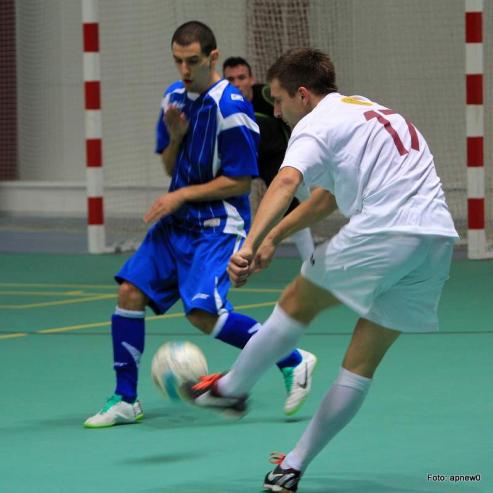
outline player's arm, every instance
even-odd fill
[[[267,191],[260,205],[250,233],[244,243],[244,248],[249,248],[254,255],[266,236],[270,234],[281,239],[300,229],[307,227],[333,211],[337,206],[334,198],[329,192],[317,187],[306,202],[302,203],[279,224],[282,218],[282,214],[287,208],[301,182],[306,181],[310,183],[314,182],[313,177],[321,176],[326,172],[330,149],[307,129],[306,125],[297,126],[290,140],[285,156],[283,165]]]
[[[173,172],[175,166],[181,143],[182,141],[170,140],[169,144],[163,151],[161,156],[165,171],[168,176],[171,176]]]
[[[277,247],[281,241],[298,231],[308,227],[318,222],[334,212],[337,208],[337,204],[333,195],[325,189],[319,188],[312,189],[309,199],[300,203],[293,211],[282,219],[267,235],[256,253],[255,262],[255,269],[256,271],[266,268],[270,263]]]
[[[188,186],[166,194],[159,197],[152,205],[144,217],[144,221],[147,223],[155,221],[164,216],[171,214],[180,208],[186,202],[204,202],[221,200],[245,194],[249,192],[251,184],[251,176],[236,177],[220,176],[207,183]]]
[[[239,286],[243,285],[254,268],[253,260],[258,249],[265,237],[282,218],[303,179],[301,172],[294,168],[288,166],[281,169],[272,182],[265,194],[260,204],[256,214],[250,231],[240,251],[231,257],[230,262],[227,269],[231,279],[235,286]]]
[[[166,111],[164,115],[164,121],[169,138],[169,142],[167,146],[161,154],[166,173],[170,176],[172,175],[180,148],[183,139],[188,130],[188,121],[184,113],[179,108],[171,105]]]
[[[277,245],[283,240],[300,230],[309,227],[318,222],[332,213],[337,209],[337,204],[333,195],[327,190],[320,188],[315,188],[311,193],[309,199],[300,203],[293,211],[281,220],[281,222],[274,227],[267,236],[266,239]]]
[[[179,190],[183,195],[184,201],[197,202],[221,200],[236,196],[247,194],[250,192],[252,178],[249,176],[236,177],[220,176],[207,183],[189,186]]]
[[[280,169],[279,173],[275,177],[265,194],[258,208],[250,231],[241,249],[231,257],[227,270],[231,280],[236,287],[243,286],[246,282],[248,277],[255,268],[254,259],[258,249],[266,236],[282,218],[293,198],[299,185],[302,183],[303,179],[301,172],[291,166],[287,166]]]
[[[282,167],[267,190],[259,206],[249,234],[246,239],[243,248],[251,249],[254,254],[266,236],[280,221],[295,195],[298,186],[302,183],[303,179],[301,172],[290,166]]]

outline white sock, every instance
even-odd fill
[[[291,237],[295,243],[298,250],[300,256],[303,261],[309,259],[315,248],[314,242],[312,236],[310,228],[305,228],[291,235]]]
[[[371,379],[360,376],[345,369],[341,368],[338,376],[323,400],[316,414],[310,422],[296,446],[286,457],[281,465],[284,468],[293,468],[297,470],[304,471],[308,465],[313,459],[325,446],[355,415],[364,401],[370,385]]]
[[[240,396],[248,393],[265,371],[277,361],[288,354],[295,348],[299,339],[304,332],[305,326],[288,315],[280,306],[276,305],[271,315],[261,327],[257,333],[251,338],[243,349],[228,373],[218,381],[218,389],[224,396]]]

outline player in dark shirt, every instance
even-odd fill
[[[255,82],[249,63],[243,57],[229,57],[223,64],[223,77],[241,91],[244,97],[250,101],[254,108],[256,119],[260,129],[260,139],[258,161],[259,176],[268,188],[277,173],[284,157],[290,132],[289,127],[280,119],[274,117],[272,102],[269,95],[268,86],[264,84]],[[315,248],[310,229],[306,228],[296,233],[291,236],[295,243],[302,260],[308,259]],[[286,215],[298,206],[299,202],[295,197],[286,212]]]

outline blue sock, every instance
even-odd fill
[[[255,320],[245,315],[235,312],[231,312],[220,316],[212,334],[216,338],[228,344],[241,349],[246,345],[248,341],[259,329],[261,325]],[[301,362],[302,357],[299,351],[296,349],[285,358],[277,362],[277,366],[281,369],[287,367],[297,366]]]
[[[137,396],[138,369],[141,357],[144,350],[145,329],[144,312],[132,311],[117,308],[112,318],[112,333],[114,360],[114,367],[116,374],[116,385],[115,394],[121,395],[123,400],[127,402],[134,402]]]

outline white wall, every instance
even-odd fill
[[[83,94],[82,89],[82,37],[80,4],[78,0],[24,0],[16,2],[18,77],[19,172],[20,180],[37,180],[60,181],[83,180],[85,175],[84,164]]]
[[[170,39],[177,26],[186,21],[194,19],[207,23],[215,32],[222,57],[246,53],[245,0],[99,0],[103,127],[103,145],[105,180],[108,187],[130,185],[142,187],[157,185],[166,190],[167,182],[160,161],[154,153],[154,129],[162,93],[166,86],[178,78],[170,53]],[[21,180],[31,182],[72,182],[83,184],[85,177],[84,108],[83,94],[81,0],[20,0],[16,3],[18,50],[19,165]],[[66,201],[63,196],[55,200],[60,187],[40,186],[40,193],[45,194],[49,189],[52,196],[49,201],[33,199],[36,186],[31,184],[27,195],[11,183],[8,196],[23,194],[27,202],[22,206],[40,212],[39,205],[51,203],[50,213]],[[106,207],[109,212],[131,209],[133,197],[120,193],[108,197]],[[9,207],[4,196],[2,209],[15,210],[16,199]],[[155,189],[148,198],[147,203],[157,194]],[[140,199],[136,205],[141,213],[142,203]]]
[[[310,0],[310,43],[330,52],[335,60],[340,88],[345,93],[359,92],[376,99],[409,117],[426,136],[437,159],[437,167],[456,218],[466,219],[464,43],[464,0]],[[136,185],[142,187],[156,186],[143,201],[123,192],[109,196],[105,207],[109,214],[134,208],[137,215],[168,184],[159,161],[154,154],[154,128],[162,90],[177,77],[170,54],[170,37],[179,24],[192,18],[204,21],[215,31],[223,57],[245,54],[247,44],[246,15],[248,0],[100,0],[100,35],[102,55],[104,159],[105,178],[107,187]],[[82,37],[80,0],[17,0],[18,49],[20,177],[23,181],[85,182],[82,71]],[[484,21],[486,82],[486,136],[493,135],[491,113],[493,93],[493,1],[485,3]],[[493,138],[487,138],[485,147],[488,214],[493,219],[492,199],[493,195]],[[256,15],[273,15],[272,4],[265,0],[265,13],[256,8]],[[31,203],[33,211],[39,211],[41,200]]]

